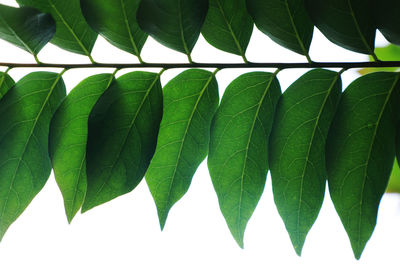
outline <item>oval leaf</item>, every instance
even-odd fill
[[[179,0],[142,0],[137,11],[137,19],[140,27],[149,34],[156,40],[167,47],[186,54],[190,57],[191,52],[199,36],[201,28],[207,13],[208,7],[208,0],[187,0],[183,1]]]
[[[52,120],[50,131],[49,145],[50,153],[56,181],[62,193],[64,200],[65,209],[68,221],[71,222],[76,213],[81,207],[85,197],[87,184],[86,169],[86,148],[88,132],[88,121],[90,112],[100,97],[110,85],[114,77],[112,74],[100,74],[88,78],[77,85],[68,95],[57,110]]]
[[[6,93],[13,87],[15,83],[13,79],[6,73],[2,72],[0,72],[0,99],[3,98]]]
[[[82,208],[83,212],[133,190],[142,179],[153,155],[157,138],[158,130],[162,115],[162,93],[159,74],[146,72],[132,72],[122,76],[102,95],[92,112],[89,121],[89,133],[87,149],[87,193]]]
[[[278,210],[284,222],[297,254],[301,255],[302,248],[307,234],[317,217],[323,202],[326,182],[325,145],[329,128],[335,113],[341,91],[341,83],[340,74],[329,70],[316,69],[305,74],[292,84],[283,94],[277,108],[274,124],[270,139],[270,165],[274,199]]]
[[[56,29],[55,23],[51,16],[52,15],[42,13],[32,8],[27,7],[17,8],[1,5],[0,6],[0,38],[1,38],[36,56],[39,52],[50,40],[54,36]]]
[[[133,54],[139,57],[142,49],[147,38],[147,34],[142,31],[139,27],[136,20],[136,13],[140,0],[122,0],[118,1],[112,0],[81,0],[81,6],[83,14],[90,26],[112,44],[117,47],[123,50]]]
[[[378,28],[388,41],[395,44],[400,45],[400,1],[396,0],[381,0],[376,2],[376,6],[374,14],[375,18]]]
[[[97,37],[97,35],[89,26],[86,22],[82,14],[80,6],[80,0],[71,0],[67,1],[53,0],[16,0],[19,4],[36,8],[45,13],[50,13],[56,22],[56,32],[51,42],[61,48],[71,52],[89,56],[89,57]]]
[[[164,227],[169,210],[187,191],[189,187],[193,176],[197,168],[207,155],[209,142],[211,120],[217,108],[219,99],[218,94],[218,85],[214,74],[204,70],[196,69],[192,69],[183,72],[168,83],[164,89],[164,112],[160,128],[155,155],[151,162],[148,170],[146,174],[146,181],[157,206],[161,228]]]
[[[313,26],[307,12],[306,12],[304,0],[271,0],[267,1],[263,0],[247,0],[247,8],[255,23],[259,30],[270,37],[274,41],[280,45],[297,53],[304,55],[309,59],[309,55],[308,53],[313,34]]]
[[[399,73],[380,72],[366,75],[353,82],[342,95],[327,141],[327,164],[329,191],[334,204],[349,237],[356,259],[360,258],[362,252],[375,227],[378,208],[380,200],[385,190],[392,169],[395,153],[395,128],[400,112],[399,94],[400,90]]]
[[[5,96],[1,101],[0,110],[0,147],[0,155],[0,194],[0,239],[7,229],[25,209],[36,195],[44,186],[51,172],[51,165],[48,152],[48,138],[50,121],[52,116],[65,95],[65,87],[60,75],[56,73],[44,72],[36,72],[28,75],[21,79]]]
[[[373,9],[372,4],[373,0],[327,0],[323,1],[317,0],[306,0],[308,10],[314,23],[323,34],[332,42],[342,47],[356,52],[373,55],[376,28],[373,18]]]
[[[212,45],[217,48],[227,52],[242,56],[246,62],[245,53],[249,43],[253,28],[253,22],[246,9],[245,0],[209,0],[209,9],[201,32],[205,39]]]
[[[232,234],[240,246],[243,247],[243,237],[246,225],[258,203],[264,188],[268,167],[268,142],[277,103],[281,94],[279,83],[274,74],[262,72],[253,72],[242,75],[231,83],[227,88],[213,120],[208,161],[208,166],[214,187],[218,196],[220,208]]]

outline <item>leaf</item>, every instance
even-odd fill
[[[393,167],[389,180],[386,190],[386,193],[395,193],[399,194],[400,192],[400,169],[398,165],[398,162],[395,161],[393,165]]]
[[[283,220],[297,254],[301,255],[306,236],[316,219],[323,203],[326,182],[325,145],[328,131],[334,116],[341,92],[341,83],[340,74],[335,72],[321,69],[315,69],[306,73],[291,85],[283,94],[278,105],[270,140],[270,165],[274,199],[279,213]]]
[[[309,59],[309,55],[308,53],[313,34],[313,26],[307,13],[305,7],[304,0],[271,0],[267,1],[261,0],[247,0],[247,8],[255,23],[259,30],[270,37],[274,41],[280,45],[297,53],[304,55]]]
[[[90,26],[112,44],[116,47],[140,57],[141,48],[142,49],[147,38],[147,34],[140,29],[137,23],[135,15],[139,4],[140,0],[122,0],[118,1],[112,0],[81,0],[81,6],[83,14]]]
[[[199,36],[201,28],[206,16],[208,8],[208,0],[142,0],[137,11],[137,19],[140,27],[156,40],[167,47],[186,54],[190,57],[191,52]]]
[[[2,72],[0,72],[0,99],[3,98],[6,93],[13,87],[15,83],[13,79],[6,73]]]
[[[308,10],[314,23],[323,34],[332,42],[342,47],[350,50],[356,52],[373,55],[374,53],[374,45],[376,28],[373,18],[373,8],[372,4],[373,0],[327,0],[323,1],[317,0],[306,0]]]
[[[395,44],[400,45],[400,29],[398,25],[400,24],[400,18],[399,14],[400,6],[400,2],[397,0],[381,0],[376,2],[376,6],[374,10],[375,19],[377,24],[377,26],[380,31],[385,37],[388,41]]]
[[[41,13],[34,9],[29,7],[15,8],[3,5],[0,5],[0,38],[1,38],[36,56],[39,52],[50,40],[53,37],[56,30],[55,22],[49,14]]]
[[[210,135],[210,128],[211,120],[217,108],[219,99],[218,94],[218,85],[214,74],[205,70],[195,69],[191,69],[183,72],[169,82],[164,88],[164,111],[157,143],[156,151],[145,177],[148,185],[156,204],[161,228],[164,227],[169,210],[187,191],[189,187],[193,176],[197,168],[207,155]]]
[[[0,185],[0,238],[2,238],[7,229],[25,209],[36,195],[44,186],[51,172],[51,165],[48,153],[48,139],[49,127],[51,118],[59,104],[65,96],[65,87],[60,74],[47,72],[35,72],[24,77],[9,91],[1,101],[0,112],[0,152]]]
[[[380,72],[369,74],[358,79],[348,86],[343,94],[334,120],[327,139],[327,166],[329,190],[333,202],[350,239],[355,257],[359,259],[363,250],[375,227],[378,208],[380,200],[385,190],[392,169],[395,152],[395,128],[400,112],[399,94],[400,90],[399,73]]]
[[[87,184],[86,169],[86,148],[88,132],[88,125],[89,115],[92,109],[98,100],[112,82],[114,77],[112,74],[100,74],[88,78],[77,85],[67,96],[57,110],[53,118],[51,123],[49,143],[50,154],[57,183],[63,195],[66,214],[69,224],[77,212],[81,207],[85,197]]]
[[[89,57],[97,37],[97,35],[89,26],[86,22],[82,14],[80,6],[80,0],[71,0],[67,1],[63,0],[16,0],[21,5],[28,6],[36,8],[45,13],[50,13],[56,22],[56,32],[51,42],[61,48],[71,52],[89,56]]]
[[[208,166],[214,187],[218,196],[220,208],[225,218],[230,230],[240,247],[243,247],[243,237],[246,225],[258,203],[264,188],[268,167],[268,142],[276,105],[281,94],[279,83],[275,74],[263,72],[253,72],[242,75],[231,83],[227,88],[213,120],[208,161]]]
[[[209,9],[201,32],[204,37],[209,43],[217,48],[227,52],[242,56],[247,61],[245,58],[245,53],[250,40],[253,28],[253,22],[246,9],[245,0],[209,0]]]
[[[89,132],[87,148],[87,193],[82,208],[83,212],[133,190],[142,179],[153,155],[155,148],[159,126],[162,115],[162,93],[159,74],[154,73],[137,71],[126,74],[118,78],[106,92],[102,95],[91,113],[89,120]]]

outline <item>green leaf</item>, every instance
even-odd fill
[[[247,8],[255,23],[259,30],[266,34],[274,41],[280,45],[293,51],[306,56],[309,58],[308,53],[313,34],[313,26],[305,8],[304,0],[271,0],[267,1],[261,0],[247,0]]]
[[[389,180],[386,190],[386,193],[395,193],[399,194],[400,192],[400,169],[398,164],[398,160],[397,162],[395,161],[393,165],[393,167]]]
[[[13,87],[15,83],[13,79],[6,73],[2,72],[0,72],[0,99],[3,98],[6,93]]]
[[[89,26],[86,22],[82,14],[80,6],[80,0],[67,0],[69,1],[61,0],[16,0],[21,5],[28,6],[36,8],[45,13],[50,13],[56,22],[56,32],[51,42],[61,48],[71,52],[89,56],[91,52],[97,37],[97,35]]]
[[[332,42],[342,47],[356,52],[373,55],[376,28],[373,18],[373,0],[306,0],[308,10],[314,23],[323,34]]]
[[[64,198],[65,209],[68,221],[71,222],[76,213],[81,207],[85,197],[87,184],[86,169],[86,148],[88,132],[88,123],[90,112],[100,97],[110,85],[114,77],[112,74],[100,74],[88,78],[77,85],[67,96],[57,110],[53,118],[51,123],[49,143],[50,154],[55,175],[55,178]]]
[[[378,28],[388,41],[395,44],[400,45],[400,27],[399,29],[400,21],[400,17],[399,13],[400,9],[400,1],[396,0],[380,0],[376,2],[376,6],[374,14],[377,25]]]
[[[101,97],[94,108],[89,119],[89,132],[87,148],[87,194],[82,207],[83,212],[133,190],[142,179],[154,153],[158,131],[162,115],[162,92],[159,74],[139,71],[126,74],[118,78]]]
[[[121,0],[117,1],[113,0],[81,0],[81,6],[83,14],[90,26],[112,44],[116,47],[140,57],[141,48],[142,49],[147,38],[147,34],[140,29],[137,23],[135,14],[139,5],[140,0]]]
[[[323,203],[326,182],[325,145],[328,131],[334,116],[341,92],[341,83],[340,74],[335,72],[321,69],[315,69],[305,74],[296,81],[284,92],[278,105],[270,140],[270,166],[274,198],[278,211],[284,222],[297,254],[301,255],[306,236],[316,219]]]
[[[51,172],[51,165],[48,150],[48,138],[50,121],[59,104],[65,96],[65,87],[60,74],[47,72],[35,72],[24,77],[7,93],[1,101],[0,110],[0,149],[3,153],[0,153],[0,192],[0,238],[2,238],[7,229],[25,209],[36,195],[44,186]]]
[[[137,11],[137,19],[140,27],[149,34],[156,40],[167,47],[186,54],[190,57],[190,54],[199,36],[201,28],[206,16],[208,8],[208,0],[142,0]]]
[[[245,53],[250,40],[253,28],[253,22],[246,9],[245,0],[209,0],[209,8],[202,30],[202,34],[209,43],[217,48],[227,52],[242,56],[247,61],[245,58]]]
[[[195,69],[191,69],[183,72],[169,82],[164,88],[164,111],[157,143],[156,151],[146,174],[146,181],[157,206],[161,229],[165,224],[169,210],[187,191],[189,187],[193,176],[197,168],[207,155],[210,135],[210,130],[211,120],[217,108],[219,99],[218,94],[218,85],[214,74],[205,70]]]
[[[360,258],[362,252],[375,227],[378,208],[380,200],[385,190],[392,169],[395,152],[395,128],[400,112],[400,90],[399,73],[380,72],[366,75],[356,80],[346,89],[341,98],[338,109],[327,139],[327,166],[329,190],[333,202],[350,239],[355,257]]]
[[[1,38],[36,56],[39,52],[50,40],[53,37],[56,30],[55,22],[49,14],[43,14],[32,8],[27,7],[17,8],[1,5],[0,6],[0,38]]]
[[[277,103],[281,94],[280,86],[275,74],[262,72],[252,72],[240,76],[228,86],[213,120],[208,161],[208,166],[214,187],[218,196],[220,208],[231,232],[239,245],[243,248],[243,237],[246,225],[258,203],[264,188],[268,167],[268,142]]]

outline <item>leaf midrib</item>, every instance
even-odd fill
[[[133,49],[134,49],[136,56],[140,57],[140,53],[136,44],[133,37],[129,22],[126,11],[125,2],[124,0],[120,0],[121,7],[123,15],[123,17],[128,34],[129,38],[131,44]]]

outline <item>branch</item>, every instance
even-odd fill
[[[82,68],[116,68],[120,69],[127,68],[161,68],[165,69],[182,68],[216,68],[220,69],[239,68],[276,68],[280,69],[299,68],[341,68],[345,69],[358,68],[372,68],[395,67],[400,67],[400,61],[375,61],[373,62],[321,62],[299,63],[256,63],[252,62],[244,63],[136,63],[130,64],[110,63],[66,64],[40,63],[14,63],[0,62],[0,66],[12,68],[61,68],[65,69]]]

